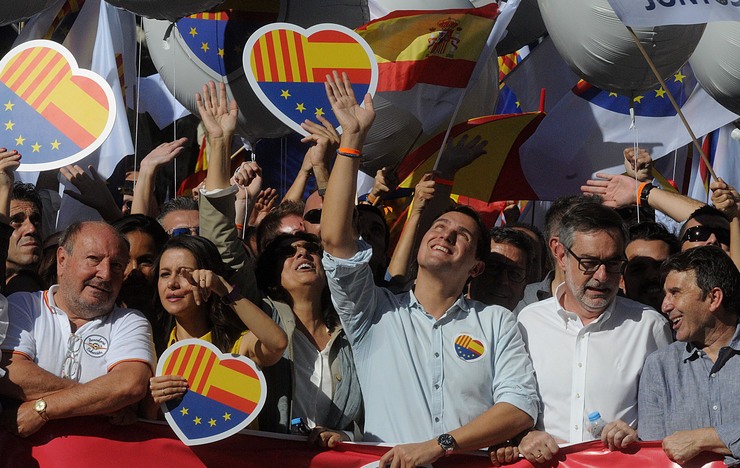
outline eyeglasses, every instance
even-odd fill
[[[507,274],[508,280],[514,283],[522,283],[526,278],[526,270],[497,259],[495,260],[488,260],[486,263],[486,268],[484,273],[487,273],[493,275],[502,275]]]
[[[589,274],[593,274],[599,269],[601,265],[604,265],[607,273],[622,273],[626,263],[626,259],[613,259],[603,260],[596,258],[590,258],[580,257],[574,253],[571,249],[563,244],[568,253],[577,260],[579,268],[582,271]]]
[[[699,225],[687,229],[681,239],[681,243],[688,242],[706,242],[713,233],[717,239],[721,244],[728,245],[730,244],[730,233],[728,229],[717,227],[712,227],[704,225]]]
[[[79,381],[80,377],[80,364],[79,359],[81,352],[83,341],[79,335],[72,333],[68,338],[66,355],[62,370],[62,378],[64,378],[75,381]]]
[[[303,217],[304,220],[312,224],[319,224],[321,219],[322,209],[312,209],[305,213]]]
[[[314,242],[294,242],[293,244],[285,245],[280,247],[277,251],[278,256],[287,258],[295,256],[299,248],[303,248],[308,254],[313,254],[320,255],[322,249],[320,245]]]
[[[199,236],[199,226],[195,226],[193,227],[183,227],[172,229],[169,234],[172,238],[177,237],[183,235],[188,235]]]

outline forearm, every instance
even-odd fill
[[[324,165],[313,165],[313,172],[316,182],[318,190],[325,191],[327,186],[330,175],[329,169]]]
[[[33,362],[17,355],[13,356],[11,361],[6,361],[7,353],[3,352],[3,366],[7,372],[6,376],[0,380],[0,394],[22,401],[31,401],[65,389],[71,388],[79,384],[71,380],[61,378],[43,369]]]
[[[309,176],[309,172],[303,169],[302,167],[288,190],[283,198],[283,202],[284,201],[288,200],[296,202],[301,202],[308,180]]]
[[[10,193],[11,187],[0,187],[0,222],[7,224],[9,224],[10,208]]]
[[[683,222],[697,209],[706,205],[697,200],[685,196],[678,193],[665,190],[654,189],[650,191],[648,198],[648,203],[651,207],[664,213],[678,222]]]
[[[391,277],[395,277],[400,276],[405,277],[408,273],[414,247],[414,242],[420,220],[420,213],[412,209],[412,213],[407,220],[392,256],[388,267],[388,271]]]
[[[740,217],[736,217],[731,220],[730,225],[730,255],[736,267],[740,270]]]
[[[152,372],[147,364],[140,362],[123,362],[114,367],[110,372],[87,383],[63,390],[45,397],[49,419],[58,419],[111,413],[141,400],[146,394],[148,387],[148,380]]]
[[[231,173],[229,154],[231,135],[225,135],[222,137],[213,138],[209,136],[208,139],[210,150],[207,175],[205,181],[205,190],[211,190],[230,187],[230,180]]]
[[[356,181],[360,163],[359,158],[354,158],[339,156],[336,161],[332,172],[329,178],[329,182],[324,200],[321,223],[322,241],[327,252],[341,258],[350,258],[357,250],[353,230],[352,221],[356,195]],[[362,139],[357,135],[348,135],[346,131],[341,137],[341,147],[357,149],[362,149]]]
[[[243,339],[240,352],[254,360],[261,367],[272,365],[280,359],[288,344],[287,335],[265,312],[250,301],[245,298],[241,298],[234,303],[234,311],[252,334],[254,339]]]
[[[138,174],[135,187],[131,210],[131,214],[142,214],[148,216],[153,214],[155,205],[154,194],[155,181],[157,168],[142,164],[141,169]]]
[[[475,450],[497,444],[513,438],[523,431],[532,427],[534,422],[529,415],[515,406],[508,403],[498,403],[469,423],[449,433],[455,438],[460,451]]]

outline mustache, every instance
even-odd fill
[[[112,290],[111,283],[108,281],[89,280],[82,283],[86,286],[90,286],[110,293]]]

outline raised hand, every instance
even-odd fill
[[[184,149],[184,145],[187,143],[188,139],[184,137],[177,140],[160,144],[142,159],[141,164],[141,170],[152,169],[155,171],[165,165],[169,163],[182,153]]]
[[[241,189],[245,188],[250,199],[254,199],[260,191],[262,182],[262,174],[260,166],[255,162],[248,161],[250,162],[244,162],[239,166],[230,180],[231,185],[238,185]],[[243,193],[242,189],[239,194]]]
[[[422,177],[415,187],[414,197],[412,207],[412,213],[416,213],[421,214],[425,208],[428,201],[433,198],[435,190],[434,173],[432,172],[427,172]]]
[[[225,83],[219,83],[219,88],[217,93],[215,84],[212,80],[202,87],[202,95],[196,92],[196,105],[202,121],[206,129],[209,138],[230,138],[234,134],[238,120],[238,109],[235,101],[228,102]]]
[[[0,189],[12,190],[15,179],[15,170],[20,166],[21,154],[16,150],[8,150],[4,148],[0,148]]]
[[[364,98],[364,108],[359,105],[356,99],[349,79],[346,73],[342,73],[341,80],[337,71],[334,71],[333,75],[326,75],[327,80],[325,83],[326,92],[333,111],[342,128],[344,134],[356,134],[362,137],[360,141],[363,141],[373,122],[375,117],[375,112],[371,96],[368,93]]]
[[[717,209],[721,211],[730,219],[737,218],[739,214],[738,205],[740,202],[740,196],[737,190],[720,178],[720,179],[711,183],[710,188],[712,191],[712,203]]]
[[[647,182],[653,179],[652,168],[653,170],[653,161],[649,153],[644,148],[638,148],[638,153],[636,158],[633,146],[624,149],[624,164],[627,176],[634,178],[637,173],[637,179],[641,182]]]
[[[450,139],[439,162],[438,169],[442,177],[451,179],[457,171],[470,164],[476,159],[486,153],[485,148],[489,142],[484,140],[479,136],[469,139],[469,135],[464,135],[455,143]]]
[[[327,119],[322,116],[316,116],[321,125],[309,120],[304,121],[300,126],[311,134],[305,137],[300,141],[303,143],[311,143],[312,145],[308,151],[307,156],[312,166],[322,166],[329,167],[337,149],[339,147],[340,137],[338,133],[331,123]]]
[[[69,190],[64,190],[64,194],[84,204],[93,208],[101,214],[105,220],[115,219],[121,216],[121,212],[118,208],[107,186],[105,179],[97,173],[96,169],[92,165],[88,166],[90,172],[90,176],[78,165],[69,165],[64,167],[60,168],[60,174],[78,189],[79,193]]]
[[[228,283],[219,275],[209,270],[203,269],[190,270],[183,270],[183,275],[188,282],[190,289],[193,294],[196,305],[201,305],[209,300],[211,294],[216,294],[219,298],[228,294]]]

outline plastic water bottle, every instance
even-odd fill
[[[596,439],[600,439],[603,430],[607,423],[603,419],[598,411],[588,413],[588,430],[592,436]]]

